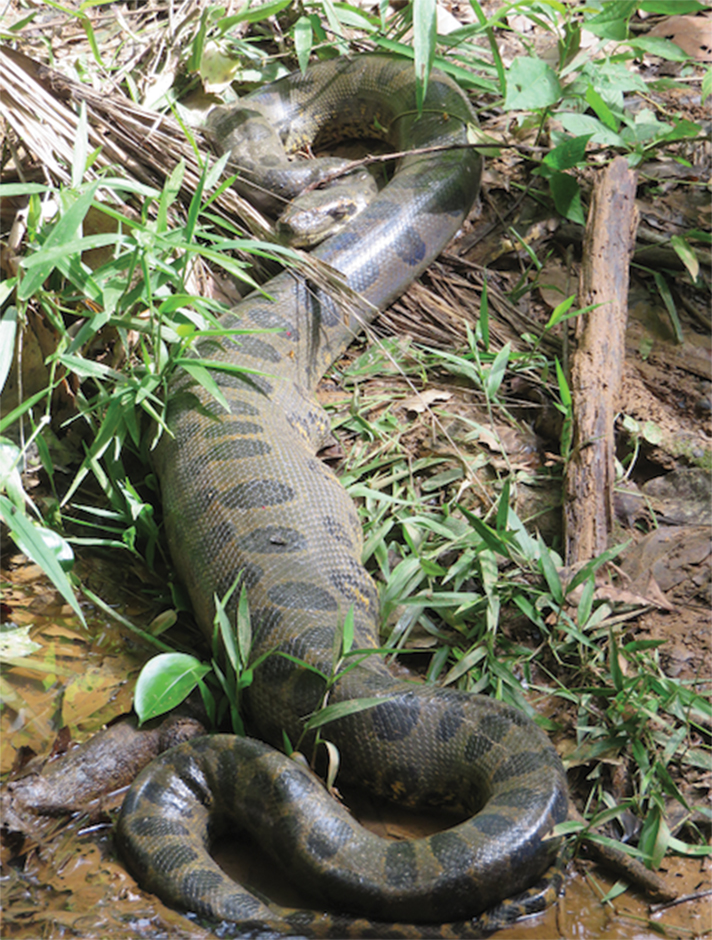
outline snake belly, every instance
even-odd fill
[[[501,702],[451,689],[394,679],[378,655],[366,656],[357,667],[339,674],[328,702],[377,697],[383,702],[327,725],[324,734],[340,750],[340,779],[411,807],[442,806],[467,816],[465,821],[430,837],[396,842],[368,834],[294,761],[277,752],[285,732],[293,743],[300,739],[304,719],[323,704],[324,682],[317,673],[281,655],[270,655],[256,669],[245,702],[250,727],[261,740],[216,735],[185,743],[154,762],[137,778],[124,803],[117,828],[119,849],[141,885],[170,904],[218,920],[235,920],[242,935],[357,936],[476,936],[476,916],[532,885],[550,865],[558,847],[548,834],[567,814],[567,789],[562,763],[546,736],[523,714]],[[260,332],[205,339],[199,355],[251,371],[213,373],[230,407],[229,413],[184,372],[171,385],[167,420],[173,436],[163,435],[156,457],[170,550],[204,632],[211,637],[216,602],[239,580],[248,590],[255,659],[271,649],[331,675],[335,633],[352,611],[355,649],[376,649],[379,631],[377,593],[361,561],[362,533],[355,507],[331,471],[314,456],[330,430],[327,417],[314,400],[315,383],[361,328],[324,291],[286,271],[246,299],[221,320],[225,328]],[[364,212],[313,252],[334,267],[378,311],[398,297],[446,245],[463,221],[478,191],[482,161],[472,149],[461,147],[403,158],[393,177]],[[396,150],[464,143],[473,111],[456,85],[440,72],[431,74],[422,114],[418,117],[412,63],[376,55],[328,61],[266,87],[246,100],[268,115],[285,141],[313,136],[329,121],[360,129],[377,126]],[[228,819],[251,831],[294,880],[316,893],[335,914],[278,909],[227,877],[208,854],[209,838]]]

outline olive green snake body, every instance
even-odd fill
[[[551,743],[529,718],[503,703],[447,688],[394,679],[378,655],[368,656],[336,680],[328,702],[377,697],[383,702],[327,725],[322,734],[339,748],[341,779],[412,807],[440,805],[469,816],[464,822],[430,837],[396,842],[369,835],[299,764],[276,751],[286,735],[298,742],[305,719],[323,704],[324,679],[283,655],[271,655],[256,670],[245,697],[250,726],[263,741],[229,736],[204,737],[167,752],[140,775],[125,800],[117,830],[119,848],[141,885],[171,904],[217,920],[234,920],[244,936],[478,936],[484,925],[476,916],[536,883],[557,852],[557,841],[547,836],[567,814],[567,789],[562,765]],[[215,373],[230,413],[185,373],[173,382],[167,421],[174,437],[163,436],[156,459],[171,552],[203,630],[211,636],[216,602],[239,580],[247,586],[254,638],[252,656],[274,649],[330,675],[335,633],[352,612],[355,647],[366,650],[378,647],[377,591],[361,562],[361,527],[354,507],[333,473],[314,456],[329,432],[328,418],[314,400],[315,383],[361,328],[324,292],[287,271],[265,285],[271,300],[255,292],[221,320],[224,328],[270,331],[203,340],[202,357],[246,366],[253,374]],[[464,145],[472,111],[458,87],[438,71],[431,75],[421,117],[417,113],[412,63],[377,55],[326,62],[250,96],[250,105],[266,111],[282,137],[309,135],[329,120],[365,129],[376,124],[397,150],[452,144],[459,147],[402,159],[392,180],[353,222],[314,250],[377,310],[389,304],[417,277],[457,231],[477,194],[481,167],[479,155]],[[228,817],[250,831],[296,881],[323,898],[324,912],[280,910],[226,877],[207,852],[209,837]]]

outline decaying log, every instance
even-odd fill
[[[593,191],[586,229],[578,300],[581,307],[598,306],[578,319],[576,347],[572,357],[570,382],[573,402],[572,449],[566,472],[564,518],[566,564],[570,566],[586,561],[606,550],[613,519],[614,451],[614,421],[619,399],[625,352],[625,334],[630,258],[634,247],[637,216],[635,205],[636,176],[623,157],[617,157],[602,173]]]
[[[21,830],[16,821],[26,815],[56,815],[87,810],[92,801],[99,800],[111,791],[129,785],[141,769],[163,751],[197,735],[205,733],[204,727],[195,719],[185,716],[171,716],[142,730],[133,718],[121,721],[96,734],[83,744],[70,749],[62,756],[46,763],[41,769],[10,780],[0,793],[0,823],[6,828]]]

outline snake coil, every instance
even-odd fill
[[[500,702],[450,689],[393,679],[377,654],[338,676],[329,702],[376,697],[383,702],[327,725],[327,736],[340,749],[342,779],[412,807],[440,805],[469,816],[464,822],[427,838],[393,842],[366,833],[299,765],[275,751],[285,731],[296,742],[305,718],[322,704],[324,683],[317,673],[275,654],[256,669],[246,700],[250,725],[263,741],[218,735],[199,739],[167,752],[138,777],[124,802],[117,830],[119,847],[140,884],[168,903],[215,919],[235,921],[242,935],[355,936],[477,936],[483,928],[476,916],[532,885],[552,862],[558,843],[547,836],[567,812],[567,789],[561,761],[544,734],[524,715]],[[335,630],[353,610],[356,648],[376,649],[378,634],[378,595],[361,562],[361,528],[354,506],[330,470],[314,456],[328,433],[328,418],[313,399],[316,382],[363,324],[349,319],[328,294],[287,271],[253,294],[222,318],[222,327],[256,332],[205,339],[199,355],[251,371],[214,373],[230,408],[228,413],[185,372],[172,383],[167,421],[173,436],[163,435],[156,458],[170,549],[204,632],[211,636],[215,596],[223,597],[238,577],[247,587],[253,627],[253,656],[272,649],[330,674]],[[332,122],[353,130],[378,128],[398,151],[455,143],[456,148],[403,158],[390,182],[354,221],[315,250],[316,255],[336,268],[376,311],[388,305],[425,269],[460,227],[478,191],[482,161],[465,143],[473,112],[457,86],[441,73],[432,73],[421,115],[417,112],[412,63],[376,55],[329,61],[275,83],[243,100],[246,107],[266,115],[288,148]],[[250,831],[293,877],[322,898],[324,907],[343,914],[280,909],[231,881],[208,855],[209,836],[228,818]]]

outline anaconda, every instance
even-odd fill
[[[530,719],[502,702],[434,685],[393,679],[379,655],[365,656],[355,668],[342,668],[328,698],[330,703],[374,697],[383,701],[327,725],[325,736],[339,748],[341,779],[412,807],[441,805],[468,816],[464,822],[427,838],[393,842],[368,835],[303,769],[273,748],[300,740],[304,719],[321,706],[338,628],[353,615],[355,647],[374,651],[378,642],[378,594],[361,561],[362,535],[356,510],[334,475],[315,455],[329,431],[328,418],[314,400],[315,384],[360,329],[324,291],[287,271],[241,303],[221,320],[226,329],[267,332],[209,338],[199,346],[202,357],[252,371],[215,373],[229,412],[185,373],[172,383],[168,413],[171,436],[164,435],[156,456],[170,550],[204,631],[211,636],[216,601],[238,581],[247,587],[254,637],[252,657],[275,651],[256,668],[245,698],[250,727],[260,739],[207,736],[168,752],[140,775],[125,800],[117,830],[120,849],[140,884],[170,904],[220,920],[236,921],[243,935],[358,936],[478,936],[477,915],[533,884],[550,865],[558,847],[550,832],[568,813],[565,774],[554,747]],[[431,75],[422,112],[418,113],[412,63],[374,55],[325,62],[250,95],[245,104],[268,115],[284,141],[312,136],[329,121],[367,130],[376,126],[397,150],[456,145],[403,159],[390,182],[353,222],[314,250],[378,311],[398,297],[444,247],[462,223],[478,191],[482,161],[465,143],[473,112],[459,88],[439,71]],[[295,880],[316,891],[332,914],[278,909],[229,879],[208,855],[209,837],[227,816],[250,830]]]

